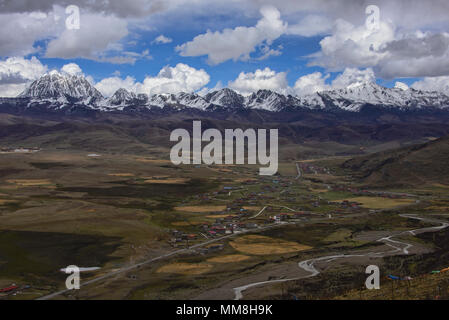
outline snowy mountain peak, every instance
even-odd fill
[[[287,97],[281,94],[274,92],[270,90],[260,90],[252,94],[246,98],[246,107],[254,109],[262,109],[270,111],[278,111],[282,109],[287,103]]]
[[[136,94],[132,92],[130,92],[125,89],[121,88],[116,91],[113,96],[112,96],[107,100],[109,104],[117,106],[119,105],[123,105],[131,103],[137,98]]]
[[[32,83],[19,97],[27,97],[35,99],[51,99],[63,101],[73,100],[82,101],[89,103],[103,99],[103,97],[100,92],[96,89],[83,77],[74,75],[62,74],[56,71],[52,71]]]
[[[205,100],[212,104],[224,107],[231,108],[244,108],[244,97],[236,92],[227,88],[225,88],[220,90],[209,93],[205,96]]]
[[[175,95],[175,96],[177,103],[191,108],[197,108],[203,110],[205,110],[210,104],[206,99],[197,94],[193,93],[188,93],[182,92]]]

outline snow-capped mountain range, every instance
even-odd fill
[[[173,107],[178,108],[193,108],[208,111],[213,111],[219,109],[258,109],[276,112],[290,109],[303,108],[317,110],[341,110],[357,112],[367,105],[389,108],[395,108],[402,111],[432,108],[449,110],[449,96],[439,92],[430,92],[401,87],[385,88],[374,83],[364,82],[355,84],[343,89],[324,91],[301,97],[280,94],[269,90],[260,90],[246,97],[232,90],[227,88],[212,92],[202,96],[195,93],[157,94],[149,95],[130,92],[125,89],[119,89],[111,97],[106,98],[82,76],[68,75],[53,71],[32,83],[18,98],[30,100],[28,104],[50,104],[52,109],[62,109],[68,106],[82,106],[89,109],[103,111],[123,111],[128,108],[137,107],[150,109],[155,108]]]

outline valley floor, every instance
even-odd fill
[[[448,228],[449,186],[434,184],[399,190],[385,190],[357,183],[340,165],[347,158],[339,157],[298,162],[281,162],[278,176],[260,177],[256,166],[175,166],[156,151],[147,156],[128,154],[43,149],[25,153],[9,152],[0,156],[0,288],[9,289],[0,293],[0,299],[303,299],[377,298],[363,287],[366,279],[365,268],[371,264],[379,265],[382,275],[381,288],[392,286],[386,276],[411,277],[409,287],[418,292],[422,281],[414,279],[432,279],[432,284],[446,281],[444,275],[429,278],[429,272],[446,269]],[[72,291],[63,290],[66,276],[60,269],[73,265],[89,269],[82,273],[81,290]],[[404,295],[401,282],[393,298],[435,298],[435,295]]]

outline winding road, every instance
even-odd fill
[[[358,257],[375,257],[379,258],[392,255],[401,254],[408,255],[410,250],[414,245],[410,243],[402,242],[404,241],[393,240],[392,238],[408,234],[415,235],[423,233],[439,231],[449,227],[449,223],[445,221],[441,221],[434,219],[425,218],[414,215],[406,214],[399,215],[404,218],[416,219],[421,221],[440,224],[439,226],[416,229],[393,234],[389,236],[380,238],[374,241],[382,242],[393,250],[381,252],[372,252],[361,254],[348,254],[334,255],[315,258],[299,262],[298,267],[308,273],[307,275],[299,277],[287,279],[280,279],[254,283],[234,288],[235,300],[239,300],[243,298],[243,292],[250,288],[271,284],[304,279],[314,277],[321,273],[315,266],[317,262],[323,262],[327,263],[339,259]]]
[[[193,245],[187,248],[176,250],[163,255],[146,260],[139,263],[130,265],[122,268],[116,271],[110,272],[87,281],[81,282],[79,287],[84,287],[91,284],[116,276],[152,263],[161,260],[175,256],[180,254],[189,252],[193,249],[196,249],[212,243],[218,242],[223,240],[237,236],[248,233],[252,233],[264,231],[270,229],[279,227],[295,223],[284,222],[280,224],[272,224],[264,227],[260,227],[256,229],[248,229],[241,231],[228,235],[216,238]],[[49,300],[69,292],[73,290],[66,289],[58,291],[38,298],[35,300]],[[259,213],[263,213],[264,207]]]

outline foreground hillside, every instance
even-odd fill
[[[418,236],[419,239],[433,243],[433,251],[423,255],[413,255],[405,258],[391,257],[387,259],[384,267],[381,282],[381,288],[378,290],[351,290],[335,297],[335,299],[348,299],[355,300],[359,299],[370,300],[388,300],[392,299],[409,300],[447,300],[449,297],[448,240],[449,234],[447,230],[432,234],[425,234]],[[391,280],[390,275],[390,274],[405,280]]]
[[[396,281],[390,280],[378,290],[365,291],[355,290],[351,291],[341,296],[335,297],[335,299],[354,300],[362,299],[365,300],[447,300],[449,297],[449,272],[443,272],[445,273],[433,274],[427,274],[415,279],[411,281]]]

